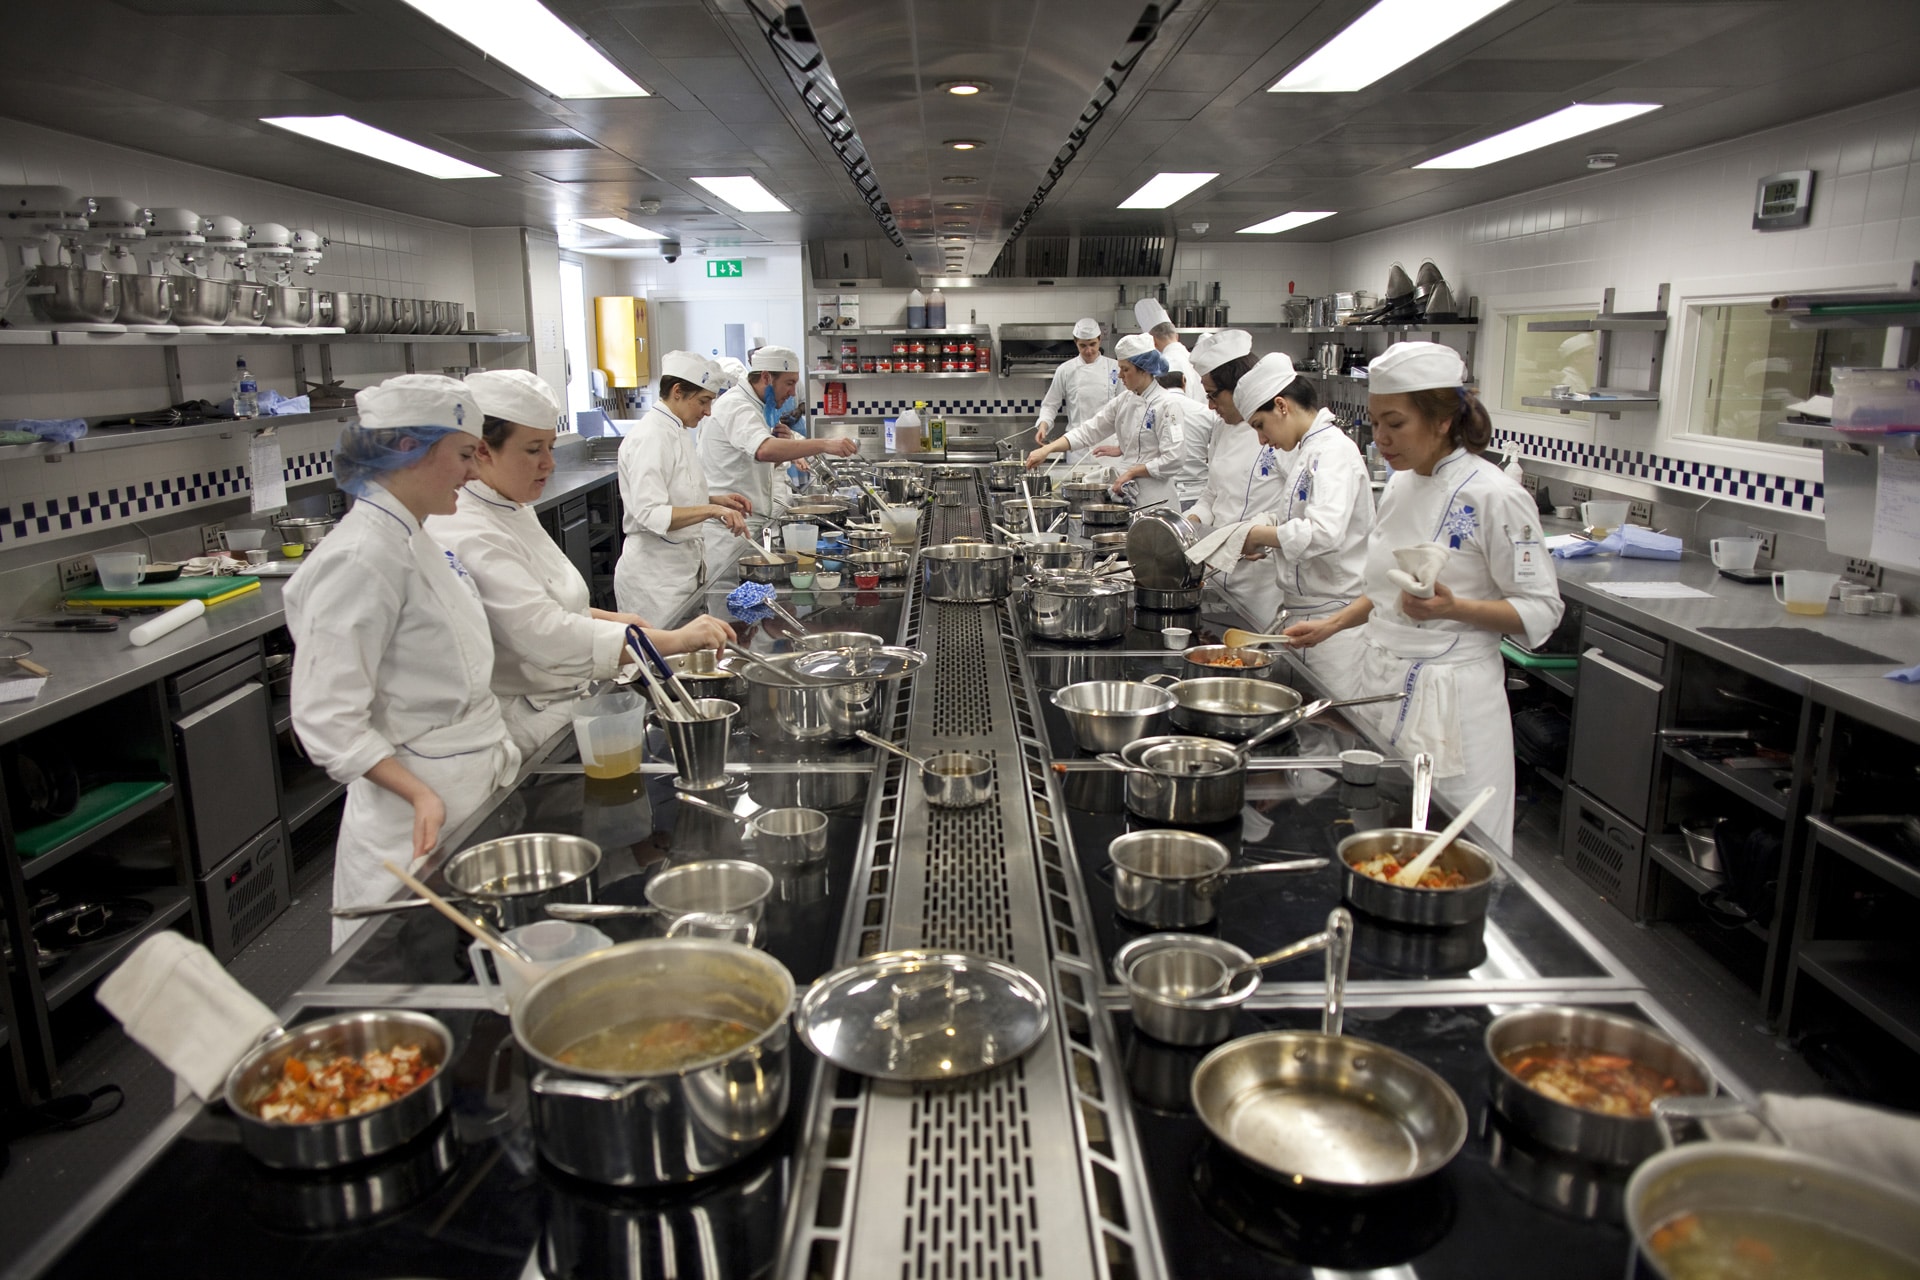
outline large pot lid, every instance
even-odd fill
[[[1049,1021],[1047,998],[1040,984],[1026,972],[986,958],[967,954],[904,950],[879,954],[818,979],[801,1000],[796,1019],[799,1034],[813,1051],[843,1069],[877,1079],[904,1081],[955,1079],[1012,1062],[1032,1048],[1044,1033]]]
[[[1140,512],[1128,529],[1127,550],[1136,586],[1158,591],[1187,590],[1201,585],[1204,569],[1186,559],[1185,551],[1196,540],[1191,527],[1180,515],[1163,510]]]
[[[898,679],[919,669],[927,661],[925,652],[903,646],[847,646],[766,658],[766,666],[757,664],[748,667],[742,672],[752,683],[779,686],[826,685],[862,681]],[[796,678],[787,680],[777,673],[781,669],[790,670]]]

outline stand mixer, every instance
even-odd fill
[[[4,286],[0,286],[0,315],[24,293],[35,319],[48,323],[112,324],[121,307],[117,277],[103,270],[86,271],[82,237],[88,231],[95,201],[60,186],[9,186],[0,188],[0,238],[7,246],[8,272]]]
[[[232,291],[233,305],[225,323],[230,327],[264,327],[266,296],[266,286],[255,281],[249,268],[248,247],[250,228],[240,219],[216,214],[205,219],[202,227],[208,259],[207,274],[210,279],[228,282]]]
[[[152,211],[120,197],[96,196],[89,229],[81,241],[85,268],[100,268],[117,276],[120,299],[118,322],[131,326],[171,328],[171,292],[162,252],[147,242],[147,231],[152,222]]]
[[[266,288],[265,323],[274,328],[308,328],[320,323],[313,286],[292,284],[295,267],[308,276],[315,274],[327,240],[308,228],[290,231],[281,224],[265,223],[254,226],[247,260],[248,276]]]
[[[154,209],[146,240],[146,251],[154,256],[167,280],[172,322],[185,327],[224,327],[234,304],[231,282],[210,277],[203,218],[193,210],[176,207]]]

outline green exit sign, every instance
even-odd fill
[[[706,278],[744,278],[744,259],[719,259],[706,261]]]

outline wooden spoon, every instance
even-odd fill
[[[1416,887],[1420,879],[1438,857],[1465,829],[1469,822],[1497,793],[1497,787],[1487,786],[1461,809],[1460,813],[1431,841],[1413,861],[1404,865],[1391,882],[1400,887]]]
[[[1223,635],[1223,643],[1229,647],[1253,647],[1263,644],[1281,644],[1291,646],[1294,642],[1291,638],[1282,634],[1263,634],[1237,628],[1228,628]]]
[[[415,877],[391,861],[382,861],[385,868],[408,888],[463,930],[481,942],[494,953],[497,963],[504,968],[514,970],[527,986],[531,987],[545,975],[545,969],[530,962],[510,943],[491,930],[483,928]]]

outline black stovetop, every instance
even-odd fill
[[[1329,1280],[1328,1273],[1390,1272],[1398,1280],[1613,1280],[1622,1274],[1631,1248],[1618,1207],[1629,1169],[1572,1160],[1539,1147],[1491,1111],[1487,1096],[1483,1029],[1502,1008],[1465,1004],[1395,1009],[1349,1008],[1344,1033],[1409,1053],[1444,1077],[1468,1109],[1469,1135],[1464,1148],[1444,1169],[1416,1184],[1372,1194],[1306,1192],[1260,1172],[1213,1139],[1190,1106],[1189,1077],[1208,1050],[1168,1047],[1137,1032],[1123,1011],[1113,1018],[1126,1070],[1136,1131],[1170,1276],[1186,1280]],[[1318,1010],[1241,1011],[1233,1036],[1283,1029],[1318,1030]],[[1597,1006],[1638,1017],[1634,1006]]]
[[[154,1159],[44,1275],[61,1280],[91,1280],[132,1270],[155,1280],[273,1276],[280,1280],[348,1280],[400,1276],[513,1280],[529,1273],[530,1257],[549,1280],[598,1280],[608,1276],[759,1277],[773,1271],[814,1060],[804,1051],[790,1055],[792,1099],[786,1121],[763,1149],[720,1175],[670,1190],[624,1191],[582,1183],[544,1164],[533,1147],[517,1053],[505,1018],[483,1011],[434,1009],[458,1039],[450,1111],[434,1128],[398,1151],[328,1174],[269,1171],[241,1151],[231,1115],[217,1107],[204,1111]],[[301,1021],[332,1010],[303,1010]]]

